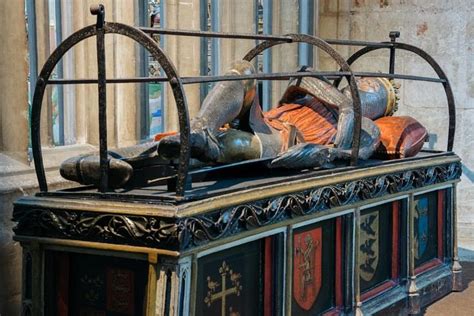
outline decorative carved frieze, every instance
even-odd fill
[[[244,231],[261,227],[293,218],[316,213],[325,210],[383,196],[457,179],[461,176],[461,163],[455,163],[371,177],[325,186],[303,191],[250,202],[195,216],[171,219],[157,216],[139,216],[133,215],[57,209],[49,209],[17,204],[15,208],[13,218],[18,224],[15,229],[17,235],[61,238],[126,244],[180,250],[191,248],[215,240],[234,235]]]

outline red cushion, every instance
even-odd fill
[[[396,116],[392,117],[383,117],[375,121],[381,132],[381,142],[376,152],[375,156],[382,159],[388,159],[405,158],[415,156],[421,149],[428,135],[426,128],[413,118],[406,116]]]

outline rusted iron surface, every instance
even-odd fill
[[[390,74],[394,74],[395,70],[395,56],[396,50],[394,46],[392,45],[390,46],[389,65],[389,72]],[[393,31],[389,33],[389,36],[391,40],[391,43],[395,43],[397,38],[401,37],[400,36],[400,32],[394,31]]]
[[[187,76],[181,77],[181,80],[184,85],[188,84],[207,83],[223,81],[233,81],[249,79],[268,80],[287,80],[291,78],[308,77],[320,77],[322,76],[330,80],[334,80],[351,74],[349,72],[333,71],[307,71],[305,72],[291,72],[269,73],[260,73],[249,75],[236,75],[228,76],[224,75],[212,76]],[[417,81],[422,81],[444,83],[444,79],[420,76],[395,74],[379,72],[353,72],[352,74],[356,77],[378,77],[410,80]],[[107,79],[107,84],[136,83],[153,83],[168,82],[168,77],[132,77],[130,78],[113,78]],[[68,85],[69,84],[98,84],[98,79],[54,79],[52,80],[48,80],[48,84]]]
[[[225,38],[259,40],[274,40],[283,41],[288,43],[292,42],[292,37],[258,34],[234,33],[213,32],[205,31],[184,30],[170,29],[163,29],[151,27],[140,27],[139,29],[146,33],[151,34],[176,35],[181,36],[200,37],[221,38]]]
[[[242,39],[255,40],[282,41],[282,42],[291,43],[294,38],[287,36],[263,34],[237,33],[229,33],[206,31],[187,30],[169,29],[163,29],[151,27],[139,27],[139,29],[146,33],[151,34],[173,35],[182,36],[197,37],[220,38]],[[333,45],[356,46],[383,47],[387,48],[392,46],[388,43],[384,43],[354,40],[332,39],[323,39],[327,43]]]
[[[98,75],[98,96],[99,118],[99,128],[100,150],[100,180],[99,191],[103,193],[108,191],[109,185],[108,181],[109,177],[109,162],[108,155],[107,134],[106,91],[106,68],[105,43],[104,39],[105,35],[104,29],[105,11],[104,6],[100,4],[96,6],[91,6],[90,10],[92,15],[97,15],[97,20],[96,27],[97,33],[96,40]]]

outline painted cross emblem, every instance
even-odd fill
[[[210,276],[207,277],[208,287],[208,291],[207,295],[204,300],[209,308],[216,300],[221,300],[221,315],[224,316],[226,315],[226,301],[228,296],[233,295],[240,296],[242,289],[242,285],[240,284],[241,274],[239,273],[235,273],[227,263],[223,260],[222,265],[219,269],[219,273],[221,276],[221,283],[212,280]],[[239,313],[234,311],[232,307],[230,307],[228,312],[232,315],[239,315]],[[232,287],[227,288],[227,280],[230,279]]]

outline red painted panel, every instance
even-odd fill
[[[436,258],[433,259],[423,264],[417,268],[415,270],[415,274],[417,275],[421,273],[425,272],[443,263],[442,262],[440,259]]]
[[[396,285],[396,282],[392,281],[393,280],[389,280],[382,283],[382,284],[366,292],[361,295],[361,301],[364,301],[375,296],[392,287]]]
[[[294,245],[293,268],[293,296],[298,305],[304,310],[310,310],[317,298],[321,289],[322,277],[322,226],[314,229],[299,233],[295,233],[293,241]]]

